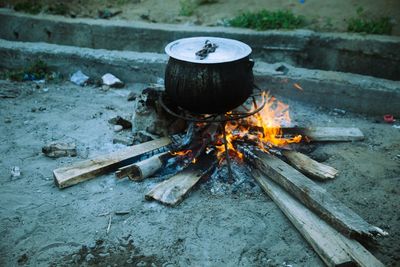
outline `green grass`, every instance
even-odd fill
[[[359,7],[356,9],[357,17],[351,18],[348,22],[347,31],[352,32],[371,34],[385,34],[390,35],[392,31],[393,25],[389,17],[371,18],[367,15],[362,7]]]
[[[24,1],[26,2],[22,2],[15,4],[14,9],[15,11],[19,11],[28,13],[33,14],[37,14],[41,12],[42,6],[41,4],[36,2],[37,1]]]
[[[389,17],[383,17],[376,19],[366,19],[358,17],[357,18],[353,18],[348,21],[347,31],[352,32],[371,34],[383,34],[390,35],[392,31],[393,25]]]
[[[290,11],[283,10],[275,11],[262,10],[257,12],[247,12],[240,15],[230,20],[229,21],[229,25],[235,27],[249,28],[258,30],[279,29],[292,29],[301,28],[305,23],[304,17],[295,15]]]
[[[53,4],[52,4],[48,7],[47,12],[48,13],[56,15],[64,15],[64,16],[69,14],[70,12],[69,8],[66,4],[62,3],[55,3]]]

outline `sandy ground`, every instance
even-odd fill
[[[68,82],[52,84],[16,83],[0,81],[0,90],[11,87],[22,93],[16,98],[0,99],[0,266],[121,266],[125,265],[136,266],[323,266],[323,263],[271,200],[250,180],[246,182],[250,189],[233,193],[229,187],[222,193],[213,191],[210,182],[203,183],[178,207],[170,208],[144,199],[144,194],[162,178],[136,183],[125,180],[117,181],[113,174],[106,175],[60,191],[53,183],[52,170],[95,155],[116,150],[124,146],[112,144],[113,135],[129,135],[129,131],[114,133],[107,121],[110,116],[130,114],[133,102],[126,102],[126,96],[130,90],[140,90],[143,85],[129,85],[126,89],[105,91],[96,88],[75,86]],[[377,244],[369,248],[377,258],[389,266],[400,266],[400,216],[398,209],[400,202],[400,130],[381,122],[379,118],[369,118],[352,114],[339,115],[329,110],[307,106],[294,102],[290,102],[294,122],[301,125],[344,126],[360,127],[367,137],[363,142],[318,144],[311,147],[311,156],[339,169],[340,173],[336,180],[321,185],[368,221],[390,233],[389,237],[379,239]],[[78,156],[74,158],[49,159],[41,153],[42,146],[52,140],[77,142]],[[21,176],[12,178],[11,171],[12,166],[20,166]],[[114,215],[119,211],[130,211],[125,215]],[[111,226],[107,234],[111,214]]]
[[[224,25],[223,20],[229,19],[237,15],[247,11],[257,11],[261,9],[274,10],[292,10],[295,14],[304,16],[307,21],[307,28],[319,31],[346,31],[348,18],[357,17],[357,9],[361,7],[363,10],[363,16],[367,18],[378,18],[384,16],[391,17],[394,23],[392,35],[400,35],[400,1],[396,0],[384,0],[380,1],[372,0],[335,0],[337,1],[305,0],[303,5],[297,0],[282,1],[278,0],[249,0],[245,1],[223,0],[218,0],[211,4],[195,5],[192,16],[181,16],[181,2],[197,3],[206,1],[196,0],[119,0],[115,1],[107,0],[93,0],[83,1],[77,0],[69,1],[63,0],[58,2],[67,3],[74,15],[81,17],[87,17],[96,18],[98,15],[98,10],[108,9],[112,11],[122,11],[122,13],[111,19],[137,20],[141,20],[153,22],[172,23],[181,23],[201,25]],[[24,0],[4,0],[0,2],[4,5],[13,4]],[[51,0],[40,0],[41,3],[55,3]]]

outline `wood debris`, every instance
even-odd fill
[[[293,166],[301,172],[309,177],[314,178],[320,180],[329,180],[335,178],[339,171],[334,168],[324,164],[318,162],[303,154],[299,152],[293,151],[285,150],[281,152]]]

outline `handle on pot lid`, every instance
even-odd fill
[[[206,64],[212,64],[230,62],[242,59],[250,55],[252,51],[250,47],[246,44],[237,40],[214,37],[194,37],[190,38],[179,39],[168,44],[165,49],[166,53],[171,57],[176,59],[188,62]],[[206,48],[205,45],[209,45]]]

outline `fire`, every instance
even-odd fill
[[[233,144],[235,140],[246,139],[252,141],[263,151],[268,152],[268,149],[274,147],[280,147],[292,143],[297,143],[301,141],[301,135],[298,135],[292,138],[284,138],[281,127],[290,124],[289,106],[277,100],[273,97],[269,97],[268,93],[263,93],[262,97],[266,102],[264,108],[259,112],[238,122],[227,122],[225,126],[227,145],[228,150],[230,155],[233,155],[239,159],[243,159],[243,154],[236,149]],[[216,145],[217,151],[217,156],[221,161],[225,154],[225,145]],[[219,138],[223,138],[222,134]]]
[[[176,156],[184,156],[192,152],[192,150],[188,149],[190,150],[186,150],[174,152],[170,152],[171,155]]]

